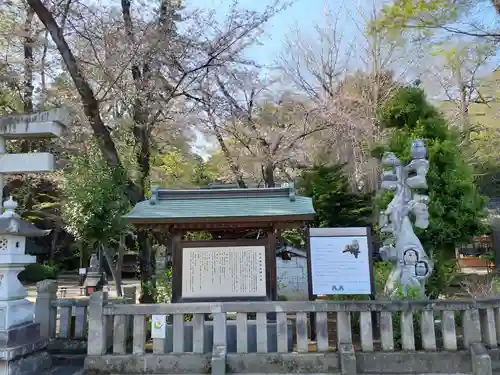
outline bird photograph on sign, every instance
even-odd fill
[[[348,253],[352,255],[357,259],[360,253],[360,248],[359,243],[357,240],[353,240],[351,244],[346,245],[343,251],[343,253]]]

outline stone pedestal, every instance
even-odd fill
[[[33,322],[34,308],[34,304],[26,299],[19,299],[21,300],[0,301],[0,330],[8,330],[14,327],[28,323]]]
[[[39,375],[51,368],[52,361],[50,356],[46,349],[48,342],[48,338],[40,336],[40,323],[33,323],[33,306],[28,300],[15,300],[13,301],[4,301],[0,302],[0,306],[5,305],[5,310],[0,307],[0,315],[4,310],[6,315],[0,317],[4,324],[9,324],[9,328],[4,329],[0,329],[0,375]],[[12,326],[11,323],[20,321],[29,311],[31,314],[31,321],[26,322]]]
[[[102,272],[100,272],[99,260],[97,258],[96,254],[92,254],[90,261],[90,264],[87,270],[87,274],[86,279],[84,284],[85,290],[85,294],[88,296],[95,292],[103,289],[104,281]]]

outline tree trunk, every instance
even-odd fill
[[[34,90],[33,81],[33,69],[34,65],[33,54],[33,43],[34,45],[32,25],[33,26],[34,11],[28,4],[26,7],[26,16],[24,26],[24,39],[23,43],[24,57],[24,73],[23,92],[22,96],[23,100],[23,109],[24,113],[32,113],[34,109],[33,102],[33,94]],[[31,141],[26,139],[19,140],[20,152],[27,153],[30,149]]]
[[[496,10],[499,15],[500,13],[500,0],[492,0],[492,3]]]
[[[133,132],[135,147],[135,154],[139,175],[137,184],[141,198],[144,199],[150,173],[151,157],[150,128],[151,126],[149,118],[150,111],[149,104],[152,100],[150,87],[151,75],[150,67],[151,61],[147,58],[141,60],[137,59],[131,65],[131,73],[135,86],[135,99],[133,105]],[[148,287],[151,281],[154,277],[154,264],[155,260],[153,256],[148,237],[141,238],[142,234],[140,232],[138,235],[140,257],[141,283],[143,285],[141,299],[147,303],[153,303],[153,290]],[[135,43],[135,37],[130,7],[131,7],[131,0],[121,0],[122,15],[128,40],[129,46],[133,50]]]
[[[140,303],[154,303],[154,291],[155,287],[154,282],[154,262],[151,261],[153,258],[152,250],[148,235],[148,233],[144,231],[138,231],[139,255],[139,262],[141,277],[141,292]]]
[[[49,263],[53,265],[54,261],[55,253],[57,249],[57,243],[61,229],[59,223],[55,223],[55,227],[52,232],[51,235],[52,235],[51,242],[49,257]]]
[[[121,287],[122,285],[122,277],[123,261],[126,245],[125,247],[125,242],[123,234],[121,237],[120,235],[120,240],[118,246],[117,258],[116,263],[116,283],[118,284],[119,283]]]
[[[275,168],[272,162],[269,162],[262,168],[263,178],[267,188],[274,188],[276,184],[274,176]]]
[[[123,169],[115,144],[108,129],[103,122],[98,101],[91,87],[82,72],[71,49],[68,44],[64,36],[63,31],[59,26],[51,13],[42,2],[41,0],[27,0],[28,3],[36,13],[50,34],[60,53],[67,69],[80,96],[83,106],[84,112],[91,126],[101,152],[108,165],[114,168],[118,168]],[[130,202],[133,205],[144,199],[145,184],[149,170],[149,157],[150,153],[147,135],[147,131],[142,124],[135,123],[134,134],[136,137],[136,142],[140,148],[137,152],[137,158],[141,174],[140,180],[141,184],[135,184],[130,178],[127,183],[127,195]],[[151,265],[146,265],[145,262],[153,262],[150,251],[146,254],[141,254],[141,271],[146,271],[151,269]],[[153,277],[153,273],[141,273],[141,283],[146,284]],[[152,300],[152,295],[148,295],[143,298],[146,301]],[[147,293],[148,288],[143,288],[143,293]],[[140,240],[141,249],[147,249],[141,245]],[[139,238],[143,235],[139,234]]]
[[[82,72],[71,49],[68,44],[61,29],[51,13],[41,0],[26,0],[49,32],[53,41],[56,45],[81,99],[85,115],[88,120],[103,156],[109,166],[123,169],[116,147],[109,131],[102,119],[98,101],[91,87]],[[141,193],[139,187],[129,179],[127,186],[127,193],[129,201],[134,204],[141,200]]]
[[[234,176],[237,183],[240,188],[247,188],[246,184],[244,181],[240,166],[234,162],[232,158],[228,148],[225,143],[224,139],[217,125],[212,124],[212,128],[224,155]],[[212,122],[217,121],[212,118]]]
[[[117,269],[116,269],[112,258],[109,253],[108,249],[103,245],[101,245],[102,253],[108,264],[113,279],[115,283],[116,292],[118,297],[122,297],[123,295],[122,290],[121,279],[122,278],[117,276]]]
[[[24,40],[23,44],[24,52],[24,71],[23,104],[23,108],[25,112],[29,113],[33,112],[33,93],[34,89],[33,82],[33,47],[34,41],[32,35],[32,26],[34,15],[33,9],[28,5],[26,8],[26,17],[24,27]]]

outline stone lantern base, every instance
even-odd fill
[[[20,326],[28,322],[33,322],[34,308],[34,304],[26,299],[18,299],[14,300],[8,300],[4,301],[0,300],[0,331],[4,330],[8,330],[12,327]]]
[[[40,337],[40,328],[39,323],[34,323],[30,322],[19,326],[13,327],[7,330],[0,330],[0,375],[39,375],[50,369],[52,365],[52,360],[50,354],[46,351],[49,339]]]
[[[40,324],[33,322],[34,306],[28,299],[16,299],[0,301],[0,375],[39,375],[50,369],[52,363],[50,354],[46,350],[48,343],[48,338],[41,337],[40,332]]]

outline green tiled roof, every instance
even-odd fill
[[[209,189],[187,190],[164,190],[160,189],[153,191],[153,198],[147,201],[139,202],[126,217],[130,220],[139,219],[172,219],[205,218],[224,218],[292,216],[314,215],[314,211],[311,198],[295,196],[293,188],[260,188],[258,189]]]

